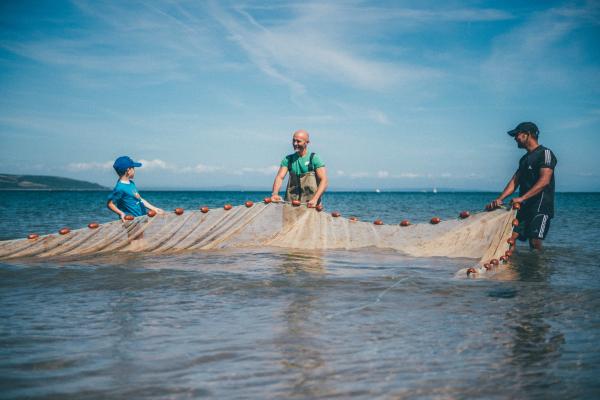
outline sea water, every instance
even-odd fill
[[[211,398],[364,398],[497,398],[600,398],[600,194],[558,194],[556,199],[556,215],[542,253],[533,252],[521,243],[506,272],[494,278],[473,280],[455,276],[456,271],[473,260],[441,258],[410,258],[385,250],[335,251],[309,251],[261,249],[224,250],[166,255],[118,255],[70,261],[30,260],[0,261],[0,398],[112,398],[116,399]],[[31,232],[50,233],[63,227],[80,228],[92,221],[107,222],[116,218],[105,207],[107,192],[0,192],[0,239],[20,238]],[[326,208],[367,220],[380,218],[389,224],[408,218],[414,223],[427,222],[433,216],[455,219],[461,210],[479,211],[495,194],[489,193],[327,193]],[[210,207],[261,200],[267,192],[143,192],[148,200],[164,209]]]

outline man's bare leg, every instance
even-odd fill
[[[531,239],[529,240],[530,248],[533,249],[538,250],[542,250],[543,247],[542,244],[543,241],[539,239]]]

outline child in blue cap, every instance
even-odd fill
[[[125,216],[128,214],[136,217],[146,214],[146,209],[154,210],[158,213],[163,213],[163,210],[154,206],[142,198],[138,192],[133,180],[135,173],[135,167],[141,167],[142,163],[134,162],[129,156],[121,156],[115,160],[113,167],[120,178],[108,198],[107,207],[120,216],[121,220],[125,221]]]

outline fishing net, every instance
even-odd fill
[[[165,253],[230,248],[251,248],[274,247],[311,250],[338,249],[366,249],[370,248],[391,249],[412,257],[452,257],[469,258],[479,260],[470,268],[458,272],[474,276],[480,276],[493,269],[497,259],[501,264],[501,259],[510,248],[508,241],[512,232],[512,225],[516,211],[501,209],[473,214],[467,218],[443,221],[437,224],[424,223],[407,226],[393,225],[378,225],[337,216],[302,205],[298,207],[282,203],[262,203],[249,206],[239,206],[228,209],[214,209],[207,212],[189,211],[181,214],[171,213],[160,214],[153,217],[143,216],[124,222],[120,220],[88,228],[24,239],[9,240],[0,242],[0,259],[66,257],[76,257],[124,252]]]

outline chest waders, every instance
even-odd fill
[[[303,203],[305,203],[312,199],[317,191],[319,182],[314,169],[313,162],[314,153],[311,153],[309,161],[308,172],[298,175],[293,172],[291,167],[292,163],[292,156],[288,156],[288,170],[289,176],[285,199],[286,201],[299,200]],[[321,197],[317,203],[321,204]]]

